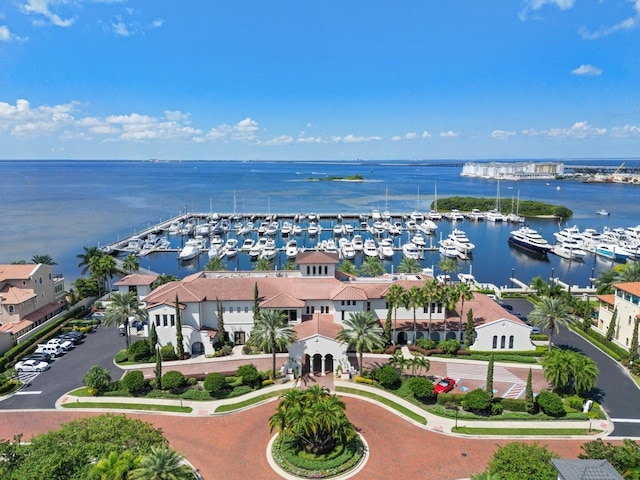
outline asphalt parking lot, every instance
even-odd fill
[[[17,393],[0,401],[0,410],[21,409],[33,409],[54,408],[56,400],[64,394],[69,391],[82,386],[82,380],[87,371],[94,365],[100,365],[110,371],[113,379],[119,379],[124,372],[113,364],[113,357],[120,349],[125,348],[125,340],[115,327],[107,328],[100,326],[95,333],[87,335],[82,343],[78,344],[75,348],[53,361],[47,371],[39,373],[22,373],[21,377],[30,382]]]

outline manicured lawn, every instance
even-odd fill
[[[419,423],[423,425],[427,424],[426,418],[399,404],[387,398],[374,393],[348,387],[336,386],[335,388],[337,392],[342,392],[354,394],[375,400],[397,411]]]
[[[63,404],[61,405],[65,408],[77,408],[81,409],[86,408],[109,409],[137,410],[152,411],[160,411],[178,413],[192,413],[192,407],[185,407],[169,405],[138,404],[134,403],[99,402],[72,402]]]
[[[565,436],[594,435],[601,432],[601,430],[589,429],[569,428],[570,429],[555,428],[551,429],[543,428],[492,428],[470,427],[453,427],[452,432],[461,434],[476,435],[486,435],[537,436]]]
[[[231,404],[223,405],[217,407],[214,413],[224,413],[240,409],[263,401],[267,399],[282,395],[285,392],[279,391],[274,391],[249,399],[239,402]]]

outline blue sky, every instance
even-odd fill
[[[422,0],[257,0],[235,1],[203,0],[3,0],[0,4],[0,159],[312,159],[484,159],[633,157],[640,151],[640,0],[449,0],[445,2]]]

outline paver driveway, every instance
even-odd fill
[[[466,439],[434,433],[415,426],[387,411],[365,401],[344,397],[349,417],[364,436],[369,445],[371,455],[367,464],[356,478],[369,480],[395,478],[438,478],[443,480],[465,478],[484,469],[498,445],[507,441],[492,439]],[[173,447],[188,458],[201,472],[205,480],[224,478],[229,480],[260,479],[276,479],[280,477],[271,470],[266,459],[266,446],[271,436],[268,426],[268,418],[274,411],[275,403],[271,402],[244,412],[221,416],[198,417],[149,414],[132,414],[131,416],[150,422],[161,429]],[[32,435],[53,429],[72,419],[92,414],[86,412],[46,411],[0,412],[0,438],[9,439],[16,433],[25,433],[25,441]],[[580,451],[581,440],[550,440],[543,442],[564,458],[576,458]]]

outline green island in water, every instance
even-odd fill
[[[542,217],[569,218],[573,216],[573,211],[561,205],[554,205],[539,201],[505,199],[500,204],[499,211],[504,214],[514,213],[526,217]],[[431,205],[431,209],[437,208],[439,212],[455,209],[465,212],[475,209],[482,211],[488,211],[496,208],[496,198],[487,198],[455,196],[438,199],[437,206],[435,200]]]
[[[344,177],[340,176],[330,176],[318,178],[314,178],[310,177],[306,180],[311,181],[338,181],[359,182],[364,181],[363,175],[355,174],[357,175],[352,175]]]

